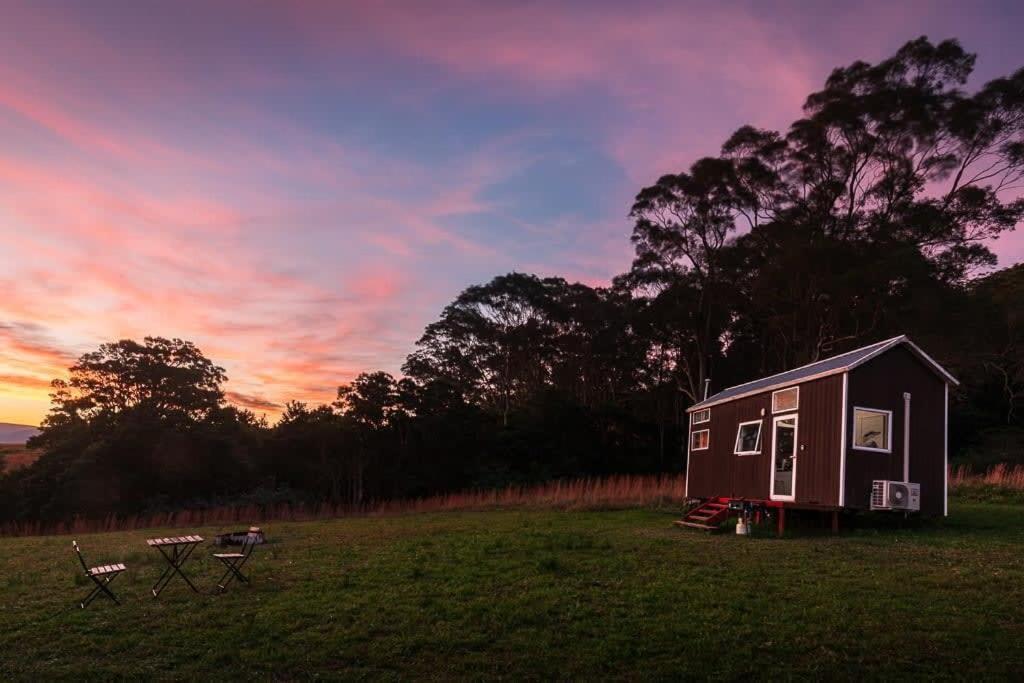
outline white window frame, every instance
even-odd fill
[[[891,454],[893,451],[892,447],[893,427],[893,411],[884,409],[870,408],[859,406],[853,406],[852,420],[853,430],[851,448],[862,451],[884,453]],[[869,413],[882,414],[887,415],[887,435],[886,442],[889,448],[877,448],[857,445],[856,441],[857,435],[856,419],[858,410]]]
[[[696,430],[691,432],[690,437],[690,451],[699,451],[708,450],[710,446],[710,429],[703,429],[701,430]],[[693,437],[698,434],[703,432],[708,433],[707,445],[699,448],[695,448],[693,444]]]
[[[695,425],[710,422],[711,417],[710,408],[700,409],[692,413],[691,423]],[[706,419],[698,419],[698,416],[702,414],[706,414]]]
[[[761,453],[763,430],[763,420],[754,420],[739,423],[734,448],[734,454],[739,456],[760,455]],[[756,442],[756,450],[750,451],[740,451],[740,437],[744,426],[758,425],[758,432]]]
[[[772,392],[771,402],[773,414],[783,413],[792,411],[796,411],[799,409],[800,395],[800,386],[795,386],[777,390]],[[795,407],[780,410],[776,409],[775,402],[775,395],[781,393],[791,391],[795,390],[797,398]]]

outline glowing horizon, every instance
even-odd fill
[[[515,269],[600,285],[628,267],[632,256],[626,212],[637,189],[717,149],[731,131],[745,123],[781,129],[799,116],[802,100],[838,65],[887,57],[907,39],[956,37],[979,57],[973,86],[1024,65],[1024,48],[1016,36],[1024,9],[1009,2],[973,7],[968,19],[929,3],[829,9],[796,4],[746,5],[499,4],[198,3],[150,4],[98,2],[5,6],[0,38],[0,233],[0,421],[36,425],[48,410],[49,380],[64,376],[73,359],[107,341],[151,335],[189,339],[228,372],[228,400],[274,417],[286,400],[331,401],[337,386],[364,370],[397,372],[422,330],[461,289]],[[1024,234],[1019,230],[992,244],[1003,267],[1024,260]]]

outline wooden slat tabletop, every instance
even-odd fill
[[[196,535],[188,535],[190,536],[161,538],[147,539],[146,544],[152,547],[173,545],[196,544],[203,542],[203,537]]]

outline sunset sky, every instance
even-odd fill
[[[600,284],[629,266],[631,255],[627,211],[636,190],[716,149],[742,123],[784,128],[835,65],[887,57],[907,39],[956,37],[979,56],[974,85],[1024,66],[1024,3],[878,3],[867,10],[848,3],[828,11],[810,3],[516,3],[8,2],[0,4],[0,421],[37,424],[48,408],[48,384],[78,356],[105,341],[149,335],[188,338],[228,371],[230,400],[273,418],[284,400],[330,401],[337,386],[364,369],[396,372],[422,330],[461,289],[515,269]],[[1024,260],[1024,229],[994,244],[1003,266]]]

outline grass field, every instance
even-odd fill
[[[37,459],[41,453],[39,450],[27,448],[24,444],[0,444],[0,473],[29,465]]]
[[[83,612],[76,601],[89,590],[72,556],[69,537],[0,538],[0,680],[245,678],[280,679],[539,678],[634,679],[694,677],[825,677],[834,679],[1019,678],[1024,662],[1024,505],[954,504],[946,524],[923,528],[851,531],[838,537],[806,533],[781,539],[707,535],[673,528],[671,512],[643,510],[584,512],[530,510],[441,513],[265,525],[271,543],[258,548],[250,569],[254,584],[222,595],[192,595],[178,580],[156,601],[147,592],[163,566],[142,541],[157,530],[83,536],[81,545],[93,563],[125,562],[130,569],[115,584],[123,606],[100,600]],[[204,545],[187,568],[194,580],[207,590],[219,575]]]

